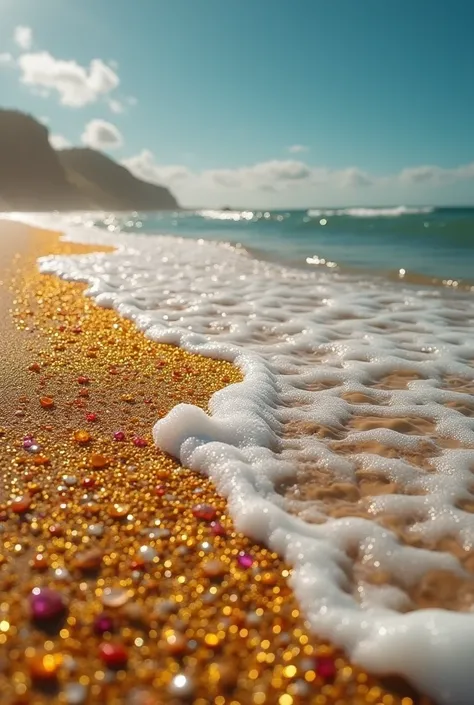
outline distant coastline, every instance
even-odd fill
[[[49,141],[48,129],[30,115],[14,110],[0,110],[0,212],[17,211],[122,211],[139,210],[144,211],[179,210],[180,206],[173,194],[165,187],[143,181],[135,177],[126,169],[101,152],[86,148],[54,150]]]

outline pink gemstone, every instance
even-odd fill
[[[62,615],[66,610],[66,604],[61,593],[48,588],[35,588],[30,595],[30,606],[32,615],[35,620],[43,622],[54,619]]]
[[[321,657],[317,658],[315,668],[317,674],[322,678],[327,680],[335,677],[337,671],[334,659],[330,657]]]
[[[138,447],[146,447],[148,444],[147,440],[141,437],[136,436],[133,440],[134,445]]]
[[[210,529],[213,534],[217,536],[224,536],[226,533],[225,529],[222,524],[218,521],[212,521],[210,525]]]
[[[113,434],[113,436],[115,441],[124,441],[125,439],[125,433],[122,431],[118,431]]]
[[[26,450],[30,448],[34,445],[34,440],[31,438],[25,438],[23,442],[23,448]]]
[[[112,632],[114,628],[114,624],[112,619],[108,614],[102,613],[95,618],[94,624],[94,628],[95,632],[99,634],[103,634],[106,632]]]
[[[237,561],[240,567],[248,569],[249,568],[253,565],[253,559],[251,555],[247,553],[240,553],[237,558]]]
[[[217,515],[216,509],[211,505],[203,503],[204,504],[198,504],[193,507],[192,510],[194,517],[210,522],[214,520]]]

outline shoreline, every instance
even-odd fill
[[[150,431],[153,421],[181,401],[206,406],[209,398],[220,387],[241,379],[234,367],[149,341],[130,322],[82,297],[83,286],[36,274],[34,260],[46,250],[67,253],[99,250],[58,242],[58,236],[5,222],[1,246],[9,239],[11,251],[21,246],[21,257],[16,259],[14,322],[8,337],[9,355],[3,356],[14,380],[3,408],[0,468],[3,476],[2,523],[4,544],[0,577],[7,599],[1,606],[5,614],[0,641],[9,654],[21,654],[0,675],[0,684],[10,704],[31,691],[39,702],[51,702],[49,693],[75,692],[86,703],[123,703],[123,693],[136,693],[138,703],[151,703],[157,688],[169,690],[164,702],[181,702],[180,687],[186,687],[193,702],[207,703],[208,694],[244,705],[250,690],[254,703],[277,703],[286,694],[296,703],[310,702],[317,693],[329,704],[348,697],[354,703],[376,702],[387,695],[391,704],[429,701],[411,699],[408,685],[400,696],[347,662],[338,651],[310,636],[286,581],[290,571],[275,554],[235,533],[223,503],[206,478],[184,469],[152,445]],[[29,592],[43,585],[54,591],[46,601],[67,623],[45,640],[41,619],[33,622],[24,605],[30,599],[30,610],[39,609]],[[151,672],[146,660],[155,658],[160,665]],[[111,679],[109,667],[114,660],[119,674]],[[20,590],[7,591],[22,574]],[[241,661],[240,673],[235,673],[235,657]],[[10,287],[11,276],[3,273],[2,280]],[[110,631],[97,625],[110,620]],[[211,507],[195,511],[195,503]],[[124,432],[125,440],[112,437]]]
[[[246,245],[237,240],[223,240],[202,238],[197,232],[192,238],[177,232],[157,232],[148,236],[169,237],[177,238],[194,242],[203,239],[207,242],[223,247],[229,247],[247,254],[251,258],[283,267],[308,272],[321,272],[326,275],[332,276],[336,275],[347,276],[353,279],[355,284],[360,284],[360,278],[366,278],[370,282],[382,284],[387,281],[393,284],[411,287],[436,288],[446,292],[474,293],[474,279],[458,278],[446,278],[436,275],[428,275],[410,270],[375,269],[363,267],[355,267],[338,262],[333,263],[324,261],[309,263],[302,260],[287,259],[277,256],[270,256],[269,252],[258,248]],[[13,223],[17,217],[19,222],[34,226],[36,220],[43,219],[52,213],[14,213]],[[147,238],[148,234],[137,231],[119,231],[118,235],[142,236]],[[91,212],[83,215],[97,216],[105,216],[106,212]],[[65,224],[57,223],[58,231],[68,228]],[[77,214],[69,213],[57,213],[59,217]],[[94,226],[100,232],[108,233],[106,229]],[[9,214],[0,214],[0,220]],[[178,212],[188,212],[185,208]],[[21,221],[24,215],[26,220]]]

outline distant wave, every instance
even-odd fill
[[[425,214],[432,213],[435,209],[432,207],[413,207],[399,206],[390,208],[363,208],[323,209],[309,209],[306,214],[310,217],[333,216],[343,216],[364,218],[385,217],[397,217],[405,215]]]

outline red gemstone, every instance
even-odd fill
[[[86,414],[86,420],[89,422],[93,422],[97,421],[97,417],[98,418],[96,413],[91,412]]]
[[[81,376],[78,377],[77,380],[80,385],[85,385],[89,383],[90,379],[86,376],[81,375]]]
[[[225,529],[222,524],[218,521],[212,521],[210,525],[210,529],[213,534],[217,536],[224,536],[226,533]]]
[[[86,488],[90,488],[94,487],[96,483],[94,478],[93,478],[87,477],[89,478],[84,478],[82,481],[82,486]]]
[[[193,507],[192,512],[195,517],[209,522],[214,520],[217,516],[217,512],[215,508],[211,505],[207,504],[198,504]]]
[[[102,642],[99,647],[99,653],[102,660],[107,667],[113,669],[118,669],[124,667],[128,660],[128,652],[122,644],[118,643]]]
[[[124,441],[125,439],[125,433],[122,431],[118,431],[113,434],[113,436],[115,441]]]
[[[72,332],[76,334],[80,334],[82,332],[82,328],[78,326],[72,328]]]
[[[160,496],[160,497],[165,495],[167,491],[167,489],[163,486],[157,486],[155,489],[155,495]]]
[[[138,447],[146,447],[148,444],[147,440],[141,437],[136,436],[133,440],[134,445]]]
[[[335,677],[337,671],[334,659],[330,657],[319,657],[316,661],[315,669],[317,674],[322,678],[326,680],[329,680]]]

